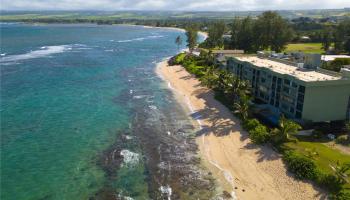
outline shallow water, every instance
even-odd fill
[[[68,25],[47,25],[1,24],[1,138],[1,199],[128,199],[189,199],[203,197],[209,198],[214,190],[212,180],[200,166],[198,157],[195,153],[197,148],[191,136],[195,130],[187,116],[176,103],[167,87],[154,73],[155,63],[176,53],[177,47],[174,42],[176,36],[180,35],[184,38],[184,33],[173,30],[128,26]]]

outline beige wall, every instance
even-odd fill
[[[318,86],[314,86],[306,87],[303,110],[302,118],[308,120],[312,119],[313,122],[336,120],[343,120],[346,118],[346,114],[348,102],[348,100],[350,93],[350,85],[349,84],[345,85],[338,85]]]

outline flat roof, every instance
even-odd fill
[[[277,73],[282,74],[287,74],[296,77],[296,78],[307,82],[318,81],[338,80],[342,78],[343,77],[338,76],[334,76],[322,73],[318,71],[305,69],[299,69],[298,67],[267,59],[259,58],[255,56],[243,56],[239,57],[234,57],[237,59],[241,61],[249,62],[258,67],[262,67],[267,68]]]

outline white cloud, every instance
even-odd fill
[[[283,9],[287,10],[296,9],[317,9],[350,7],[350,0],[294,0],[296,1],[290,0],[1,0],[0,8],[3,10],[183,10],[206,11],[227,11],[232,10],[236,11],[249,10],[278,10]]]

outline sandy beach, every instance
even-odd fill
[[[168,86],[174,93],[175,97],[198,126],[198,131],[196,140],[199,147],[199,152],[204,164],[212,173],[218,182],[222,189],[230,193],[233,199],[237,199],[256,200],[254,199],[279,200],[283,199],[292,200],[321,199],[325,197],[323,192],[309,183],[301,181],[295,180],[291,174],[287,172],[280,155],[274,151],[268,146],[262,146],[254,145],[250,140],[246,131],[242,130],[239,120],[233,116],[227,108],[214,99],[213,92],[206,88],[200,85],[199,80],[192,76],[182,66],[168,66],[166,61],[157,64],[157,73],[167,82]]]

